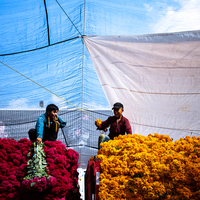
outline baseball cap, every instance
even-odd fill
[[[122,107],[123,110],[123,104],[122,104],[118,102],[114,104],[112,109],[118,109]]]

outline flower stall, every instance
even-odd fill
[[[23,200],[27,199],[32,200],[53,200],[66,199],[73,200],[80,199],[78,180],[78,160],[79,156],[77,152],[71,149],[67,149],[65,145],[62,142],[58,141],[53,142],[47,141],[40,145],[33,143],[26,139],[22,139],[18,142],[12,139],[0,139],[0,200],[7,200],[11,199],[16,200]]]
[[[200,137],[191,137],[187,136],[183,139],[177,140],[173,142],[168,135],[160,135],[155,133],[154,135],[144,136],[135,134],[133,135],[121,136],[114,138],[114,140],[101,144],[103,148],[99,149],[97,157],[101,160],[100,169],[99,198],[101,200],[161,200],[159,199],[168,200],[200,200]]]

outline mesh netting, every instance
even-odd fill
[[[86,110],[90,115],[87,114],[78,110],[63,110],[58,112],[58,114],[63,120],[67,122],[67,126],[62,129],[59,129],[58,140],[62,141],[67,147],[73,149],[79,153],[79,167],[85,168],[90,157],[96,155],[97,153],[98,142],[98,138],[100,133],[96,128],[94,124],[96,118],[100,118],[98,119],[104,120],[108,118],[108,116],[112,115],[112,111],[108,110]],[[29,129],[35,128],[36,122],[38,117],[46,111],[44,110],[0,110],[0,138],[12,138],[18,141],[23,138],[28,138],[29,140],[28,133]],[[91,117],[94,116],[95,118]]]

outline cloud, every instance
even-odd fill
[[[52,103],[58,106],[59,108],[59,110],[70,109],[78,109],[62,99],[54,95],[52,95],[48,100],[44,100],[44,103],[43,108],[40,107],[38,102],[33,102],[26,98],[15,99],[10,101],[9,100],[8,106],[4,109],[9,110],[41,110],[45,109],[48,104],[52,104]],[[107,105],[101,105],[97,103],[93,102],[88,102],[90,103],[84,103],[83,105],[84,109],[99,110],[110,110],[111,108]],[[76,104],[75,106],[77,106]]]
[[[49,103],[47,104],[52,103],[58,106],[60,110],[61,109],[66,109],[71,106],[68,106],[66,102],[62,99],[54,95],[52,95],[51,103],[50,101]]]
[[[84,108],[92,110],[110,110],[112,109],[108,106],[102,105],[100,105],[94,102],[90,102],[88,103],[84,103],[83,107],[84,105]]]
[[[149,5],[145,4],[146,9],[149,14],[151,15],[154,20],[155,21],[151,24],[152,30],[155,33],[163,33],[176,32],[187,31],[200,30],[200,22],[199,24],[200,18],[200,1],[198,0],[192,0],[188,1],[182,0],[178,0],[173,2],[175,3],[170,5],[168,4],[165,8],[165,9],[155,5]],[[154,14],[155,18],[153,16]]]
[[[8,106],[6,109],[19,110],[19,109],[24,110],[39,109],[39,107],[37,106],[33,106],[35,105],[30,106],[28,103],[28,99],[24,98],[19,98],[21,99],[14,100],[16,99],[9,101]]]

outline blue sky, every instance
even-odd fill
[[[171,3],[163,4],[161,0],[159,3],[153,4],[150,3],[144,4],[147,10],[147,12],[152,18],[152,22],[150,22],[150,27],[152,28],[152,32],[159,33],[164,33],[175,32],[186,31],[199,30],[200,28],[200,22],[199,24],[200,16],[200,1],[198,0],[189,0],[191,1],[183,0],[177,0],[175,1],[168,1]]]

